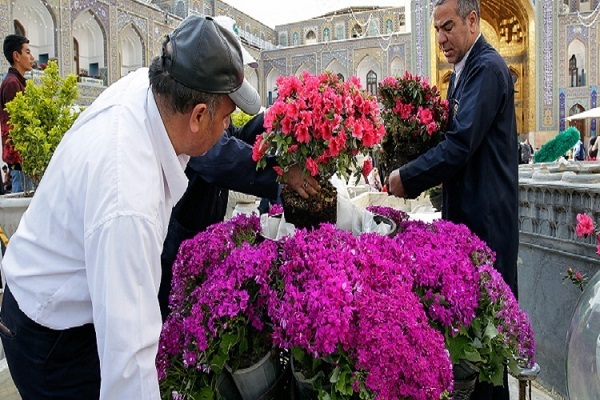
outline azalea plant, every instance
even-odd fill
[[[600,256],[600,230],[596,228],[593,219],[585,213],[581,213],[576,216],[577,221],[576,228],[576,234],[577,236],[586,238],[590,236],[594,236],[596,243],[596,254]],[[573,270],[572,268],[568,268],[562,280],[567,280],[574,284],[582,291],[584,290],[590,278],[585,274],[579,271]]]
[[[448,101],[440,98],[440,93],[436,86],[431,86],[426,78],[414,75],[406,71],[402,77],[387,77],[379,84],[379,100],[382,106],[382,115],[385,125],[386,134],[382,141],[382,161],[387,175],[392,170],[417,157],[431,148],[436,146],[444,137],[444,130],[448,121],[449,111]]]
[[[301,229],[279,241],[257,240],[260,231],[258,217],[241,215],[213,227],[182,245],[174,270],[170,315],[163,329],[157,362],[163,395],[177,394],[178,398],[218,398],[219,391],[215,383],[225,363],[236,366],[244,353],[252,350],[250,330],[268,339],[267,344],[290,352],[295,369],[301,370],[319,399],[374,399],[378,398],[449,399],[453,390],[453,365],[467,359],[479,368],[479,380],[501,385],[504,367],[531,366],[534,362],[533,334],[527,318],[500,275],[493,267],[494,253],[464,226],[445,221],[429,223],[408,220],[405,212],[375,205],[369,209],[392,219],[400,228],[394,237],[368,233],[355,236],[330,224],[323,224],[311,231]]]
[[[350,165],[355,167],[355,156],[361,152],[365,152],[380,142],[385,133],[376,99],[361,88],[360,80],[354,76],[345,81],[341,81],[338,76],[330,72],[318,75],[303,72],[301,76],[281,76],[276,80],[278,98],[265,114],[265,133],[257,138],[253,148],[253,158],[259,168],[267,167],[266,155],[272,153],[276,155],[278,166],[274,167],[280,177],[290,166],[298,164],[305,174],[313,176],[322,175],[328,178],[336,172],[347,178]]]

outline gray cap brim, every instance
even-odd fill
[[[243,63],[255,69],[259,67],[257,62],[252,56],[244,47],[240,42],[242,53],[243,59]]]
[[[261,105],[261,101],[260,97],[258,93],[250,83],[244,78],[242,85],[237,90],[233,92],[228,94],[232,101],[243,111],[248,114],[252,115],[256,114],[260,111]]]

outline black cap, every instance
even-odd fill
[[[208,93],[217,93],[228,94],[238,107],[248,114],[256,114],[260,109],[260,98],[257,92],[244,78],[244,67],[241,47],[235,35],[213,21],[212,17],[202,17],[193,15],[186,18],[168,37],[168,41],[171,45],[171,55],[164,48],[162,57],[165,70],[177,81],[187,87]]]

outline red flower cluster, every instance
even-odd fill
[[[355,163],[355,156],[360,152],[364,152],[380,142],[385,133],[376,99],[361,89],[360,83],[357,77],[351,77],[345,82],[340,81],[338,77],[331,73],[325,73],[317,76],[304,72],[301,77],[293,76],[283,76],[278,78],[277,83],[278,98],[265,114],[265,133],[257,138],[253,148],[253,160],[261,167],[266,167],[266,155],[274,151],[280,168],[275,170],[281,175],[292,165],[297,164],[308,174],[313,176],[322,175],[328,177],[337,172],[346,176],[348,168]]]
[[[436,86],[431,86],[426,78],[410,74],[407,70],[403,77],[386,77],[379,87],[379,99],[382,105],[382,115],[387,133],[382,143],[383,152],[388,153],[390,157],[399,152],[403,153],[410,151],[415,154],[410,155],[409,160],[418,156],[436,145],[442,140],[444,131],[449,115],[449,108],[448,101],[441,99],[440,94]]]

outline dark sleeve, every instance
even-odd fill
[[[2,84],[2,90],[0,96],[2,103],[3,108],[9,102],[15,98],[17,93],[22,90],[20,83],[16,79],[7,80],[3,86]]]
[[[15,98],[17,93],[22,90],[21,86],[17,80],[8,78],[4,81],[1,87],[0,96],[0,112],[2,116],[2,120],[4,124],[2,132],[8,132],[8,125],[4,125],[9,121],[9,115],[5,108],[6,104]]]
[[[447,131],[444,140],[423,155],[401,167],[400,174],[404,187],[409,198],[417,197],[421,192],[435,186],[457,174],[469,161],[480,146],[498,113],[505,104],[507,88],[503,85],[502,80],[495,68],[484,64],[475,67],[465,79],[464,89],[460,97],[457,114],[453,116],[451,130]]]
[[[228,136],[224,134],[213,148],[208,151],[204,156],[191,158],[188,164],[186,172],[191,181],[196,174],[207,182],[220,187],[266,198],[276,198],[278,191],[277,175],[272,167],[274,159],[270,159],[266,168],[257,171],[256,164],[252,159],[252,147],[240,139]]]

